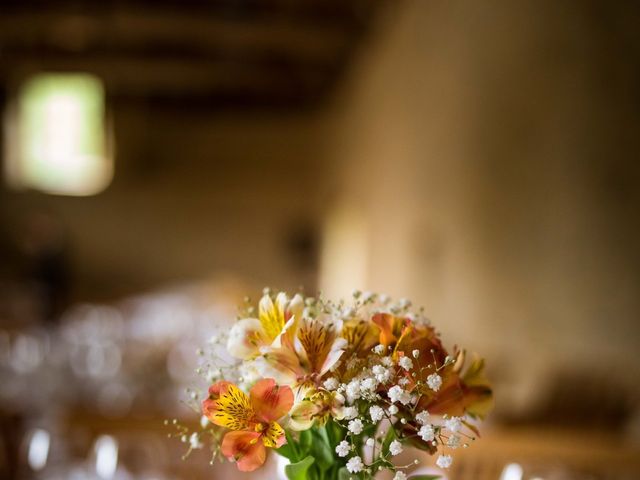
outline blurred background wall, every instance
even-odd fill
[[[543,385],[561,370],[576,369],[632,381],[640,366],[636,356],[640,342],[639,301],[640,268],[638,211],[640,191],[638,89],[638,35],[634,26],[639,11],[629,3],[573,2],[492,2],[476,6],[464,2],[411,2],[391,15],[388,28],[372,42],[336,101],[336,172],[331,176],[340,197],[328,217],[328,228],[342,229],[345,213],[354,229],[349,236],[330,233],[325,252],[323,289],[344,294],[345,278],[364,279],[365,287],[409,297],[424,305],[447,337],[496,356],[494,365],[513,390],[509,409],[544,393]],[[333,261],[349,245],[360,260],[355,275],[351,264]]]
[[[596,429],[632,444],[638,437],[638,388],[640,333],[639,137],[640,125],[640,9],[635,2],[432,1],[372,2],[365,1],[139,2],[90,5],[80,2],[8,2],[0,8],[0,75],[5,113],[22,78],[37,71],[90,71],[104,79],[116,148],[114,180],[106,190],[91,197],[70,197],[0,186],[0,246],[5,376],[16,375],[8,366],[19,335],[31,335],[46,315],[62,326],[78,321],[77,303],[115,305],[125,322],[142,318],[132,306],[149,301],[157,312],[169,291],[192,299],[188,285],[211,286],[216,295],[197,293],[194,311],[213,304],[216,313],[174,329],[160,350],[175,360],[180,339],[189,338],[194,347],[212,324],[220,324],[245,291],[255,296],[264,285],[346,296],[354,287],[408,297],[425,308],[448,344],[454,341],[486,356],[497,393],[495,424]],[[41,244],[59,245],[55,275],[38,274]],[[59,305],[43,308],[42,280],[58,285]],[[148,419],[152,423],[180,409],[168,402]],[[170,320],[154,317],[141,325]],[[7,410],[21,416],[14,402]]]
[[[296,288],[302,284],[315,285],[317,221],[319,214],[318,183],[325,149],[314,119],[296,112],[274,113],[192,112],[188,110],[144,105],[120,105],[114,99],[113,113],[117,143],[117,163],[113,184],[102,194],[84,198],[53,196],[32,192],[14,193],[4,189],[3,209],[11,239],[17,243],[26,218],[37,212],[48,212],[63,224],[71,246],[75,297],[91,299],[110,299],[167,283],[204,277],[220,272],[252,280],[258,285],[270,283]]]

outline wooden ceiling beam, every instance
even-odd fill
[[[87,55],[48,54],[23,52],[18,54],[4,55],[0,67],[0,73],[7,77],[12,74],[22,75],[41,70],[60,71],[84,71],[94,73],[103,79],[111,95],[143,96],[148,95],[198,95],[217,91],[230,92],[271,91],[282,90],[312,95],[326,86],[327,80],[334,77],[334,72],[321,68],[293,64],[285,69],[280,63],[235,61],[209,58],[193,58],[178,56],[151,57],[147,55],[117,54],[107,53]]]
[[[49,14],[65,11],[90,14],[107,14],[116,9],[146,14],[154,12],[164,12],[172,15],[189,12],[195,15],[215,16],[227,20],[232,19],[245,20],[261,18],[265,19],[286,17],[299,24],[322,24],[334,26],[341,25],[349,28],[366,23],[371,13],[382,0],[103,0],[98,2],[90,0],[4,0],[0,5],[0,14],[4,13],[26,11],[38,11]]]
[[[152,47],[156,45],[163,48],[189,48],[204,51],[251,51],[271,53],[278,52],[295,57],[314,59],[323,62],[330,62],[333,56],[346,48],[354,41],[353,33],[339,28],[315,28],[303,27],[284,20],[261,22],[239,22],[187,15],[170,16],[159,13],[137,15],[121,12],[114,12],[106,16],[96,16],[61,14],[24,13],[0,15],[0,47],[18,44],[29,46],[52,45],[72,51],[88,50],[96,46],[108,46],[128,48]]]

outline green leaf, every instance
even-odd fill
[[[295,446],[289,443],[287,443],[276,449],[275,450],[276,453],[290,460],[290,462],[297,462],[297,453],[295,450]]]
[[[332,445],[332,442],[329,435],[328,430],[329,425],[327,423],[327,425],[319,427],[315,430],[316,432],[324,442],[328,445]]]
[[[311,466],[315,462],[314,457],[308,456],[300,462],[290,464],[285,466],[285,474],[289,480],[307,480],[307,472]]]
[[[333,451],[330,446],[326,435],[326,431],[322,430],[313,430],[313,440],[311,448],[311,452],[320,468],[323,472],[331,468],[334,463]],[[320,432],[324,431],[324,435]]]
[[[306,456],[309,452],[311,447],[312,441],[312,436],[311,429],[300,432],[299,436],[300,456],[302,457]]]
[[[336,445],[345,438],[346,433],[344,428],[342,427],[336,422],[330,419],[325,428],[327,429],[331,441],[330,444],[332,445]]]
[[[348,471],[346,467],[342,467],[338,472],[338,480],[349,480],[352,476]]]
[[[378,427],[376,424],[365,424],[362,434],[362,437],[371,437],[371,438],[375,437],[375,434]]]
[[[293,463],[298,461],[303,457],[300,453],[299,445],[295,438],[288,432],[290,431],[285,430],[285,434],[287,442],[286,446],[290,447],[291,457],[286,457]],[[280,447],[279,451],[281,449],[284,447]]]
[[[390,445],[396,438],[395,430],[394,429],[390,427],[386,435],[382,444],[382,448],[381,451],[383,455],[384,455],[388,454]]]
[[[408,477],[408,480],[437,480],[441,478],[441,476],[435,475],[416,475]]]

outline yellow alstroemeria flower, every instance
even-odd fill
[[[375,323],[359,318],[354,318],[349,320],[345,321],[342,331],[342,337],[346,339],[348,343],[347,352],[348,357],[354,355],[358,357],[366,357],[371,353],[371,349],[379,342],[380,331]]]
[[[275,298],[275,303],[269,294],[265,294],[259,302],[259,313],[258,318],[247,318],[240,320],[234,324],[230,331],[227,346],[229,353],[235,357],[244,360],[254,358],[261,354],[262,349],[273,345],[278,347],[282,334],[293,335],[303,312],[304,304],[302,296],[297,294],[290,300],[284,292],[279,292]]]

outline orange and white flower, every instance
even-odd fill
[[[262,349],[271,345],[278,346],[282,335],[286,332],[289,336],[294,334],[298,323],[302,315],[304,304],[302,296],[297,294],[290,300],[284,292],[279,292],[275,298],[275,303],[269,294],[265,294],[259,302],[259,313],[258,318],[247,318],[240,320],[234,324],[230,331],[227,346],[229,353],[235,357],[244,360],[254,358],[260,355]]]
[[[347,347],[347,340],[341,337],[342,321],[333,321],[323,316],[315,319],[303,318],[293,336],[283,336],[280,346],[266,349],[264,354],[257,362],[259,368],[265,376],[273,376],[282,383],[291,385],[295,387],[307,387],[319,385],[322,378],[331,368],[335,366]]]
[[[214,424],[228,428],[232,431],[225,434],[221,447],[222,454],[230,460],[237,462],[238,469],[242,471],[253,471],[262,465],[266,458],[266,448],[278,448],[286,442],[284,430],[277,421],[288,413],[293,404],[293,391],[287,386],[278,386],[274,379],[263,379],[254,384],[248,396],[234,384],[226,381],[221,381],[209,387],[209,396],[202,404],[203,414]]]

